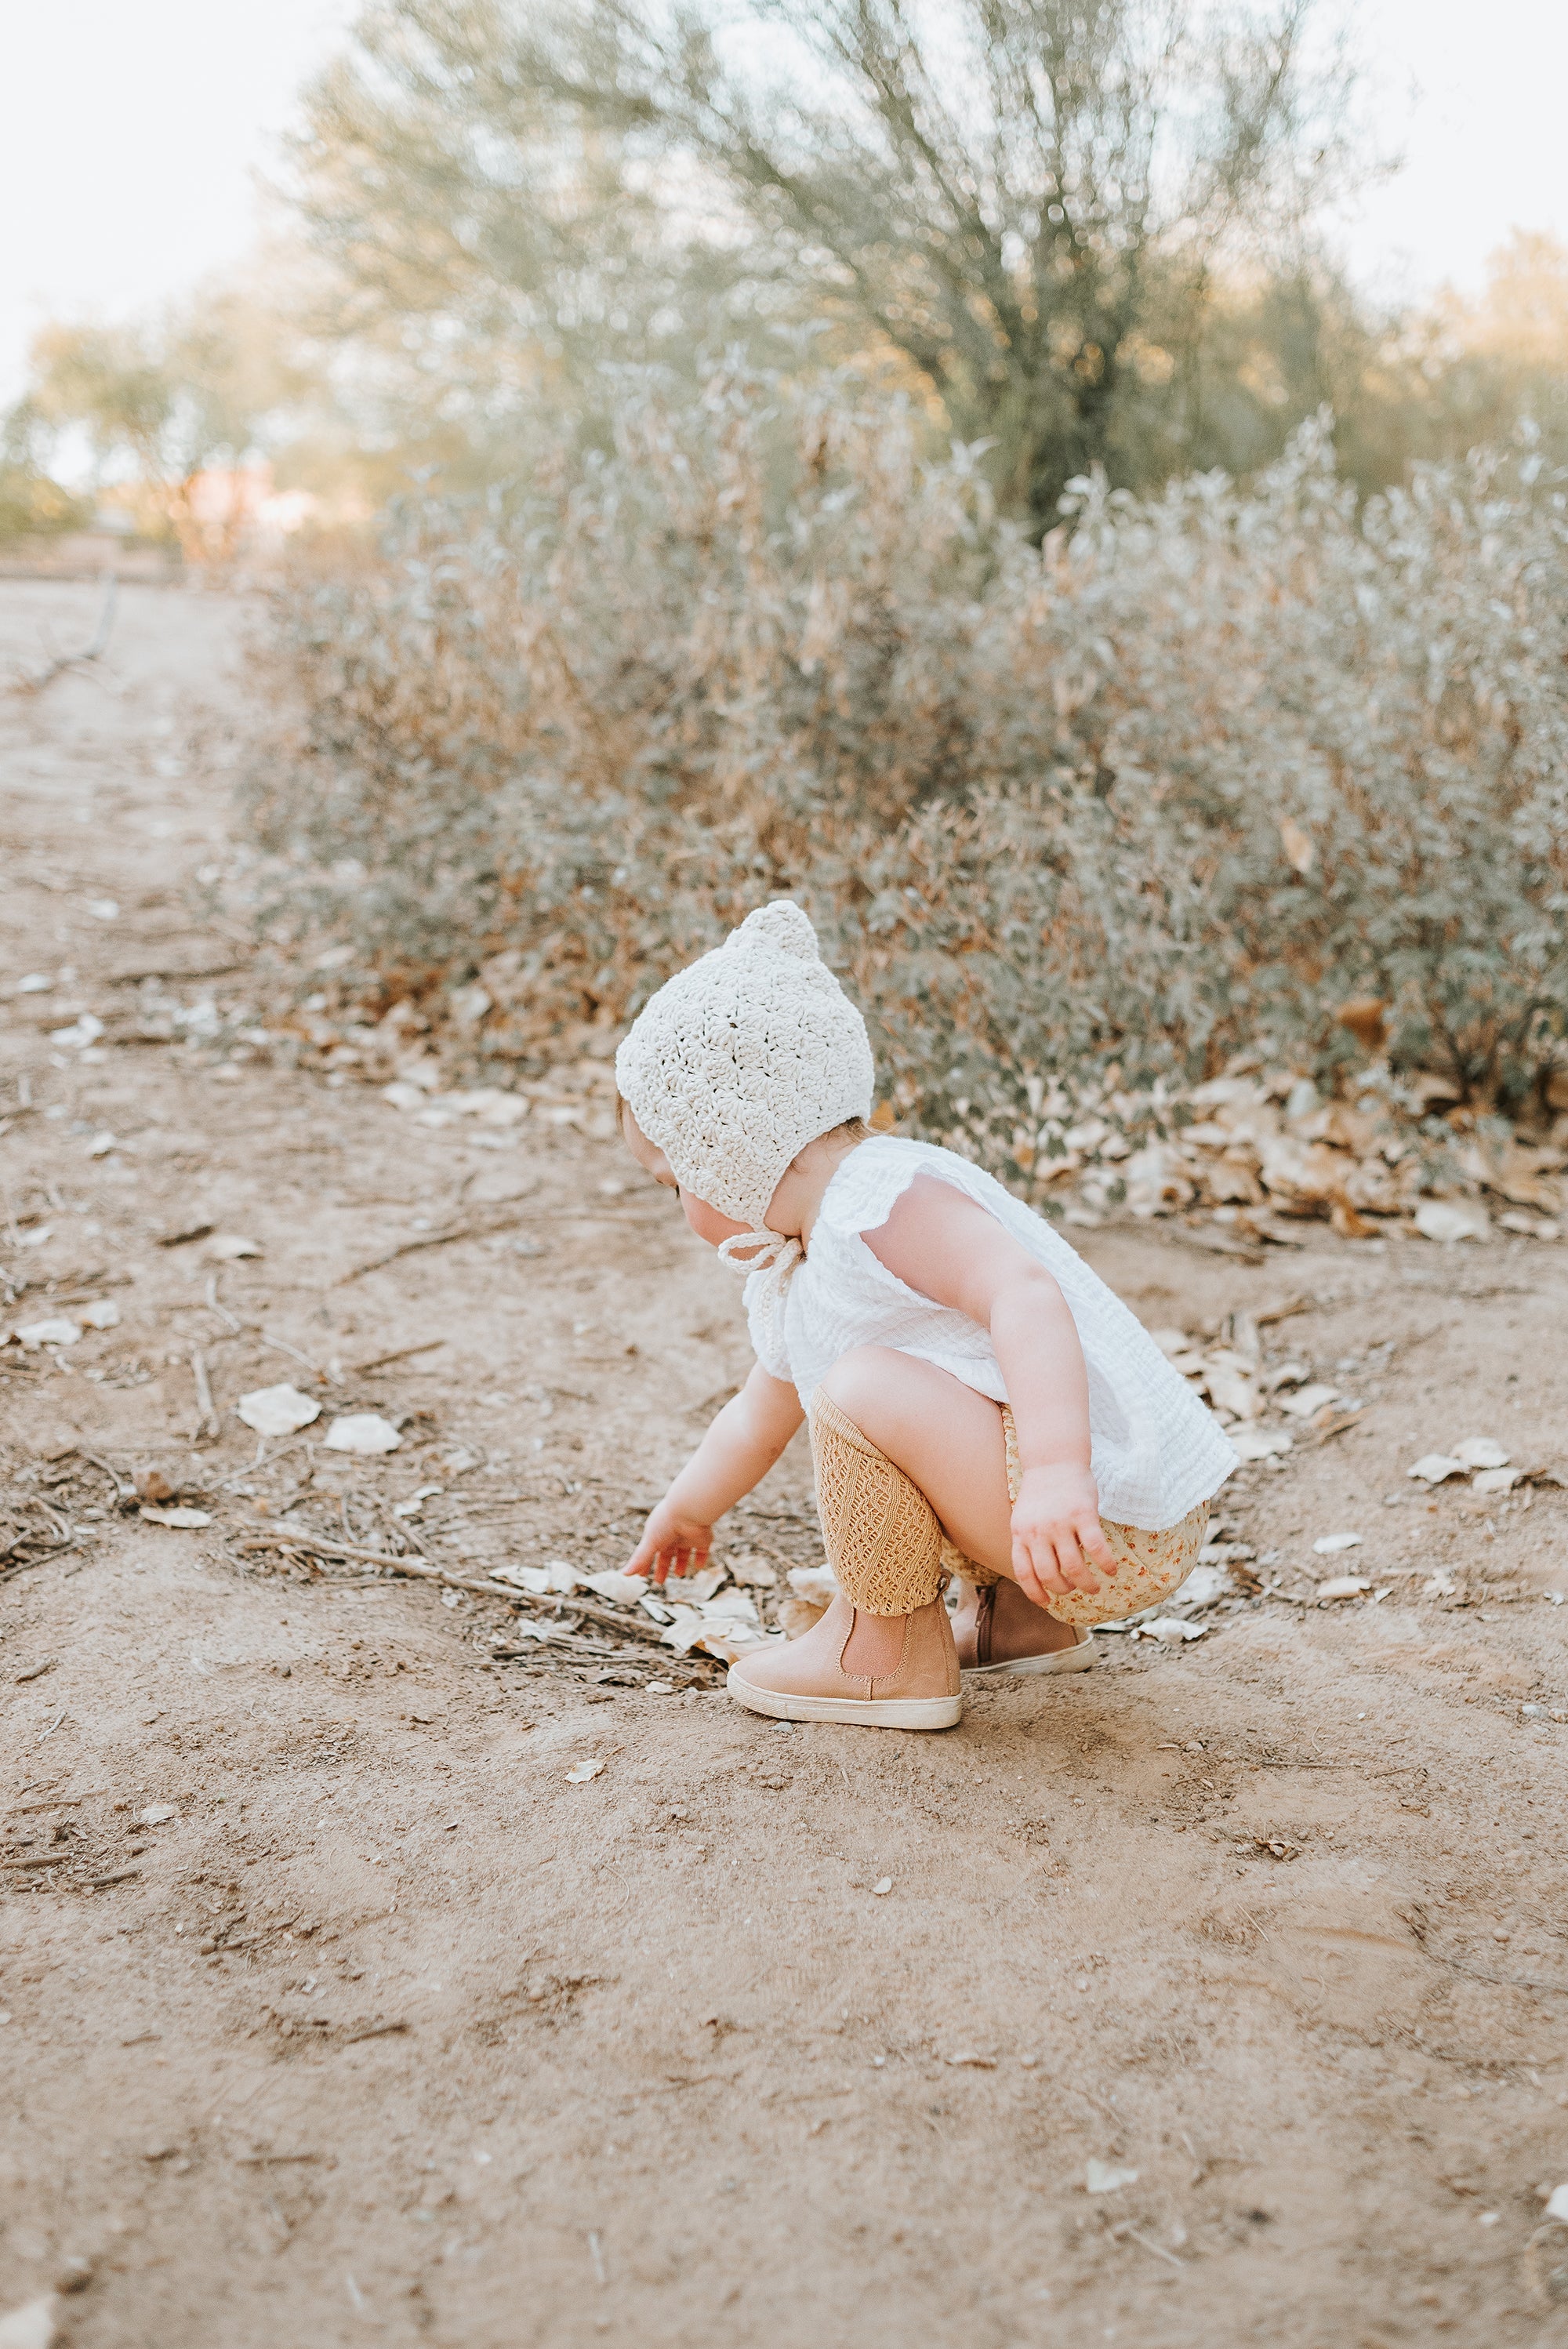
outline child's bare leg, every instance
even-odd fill
[[[826,1391],[875,1444],[923,1490],[951,1539],[974,1561],[1004,1578],[992,1603],[990,1651],[995,1661],[1073,1648],[1079,1643],[1079,1632],[1033,1604],[1012,1578],[1012,1509],[1000,1408],[942,1369],[890,1349],[865,1347],[842,1358],[823,1381]],[[953,1625],[962,1663],[975,1663],[979,1593],[967,1582]],[[857,1622],[855,1640],[871,1641],[897,1630],[872,1618]]]

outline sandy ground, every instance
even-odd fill
[[[1167,1225],[1087,1235],[1092,1260],[1154,1327],[1306,1298],[1276,1346],[1359,1385],[1366,1413],[1337,1440],[1237,1477],[1223,1517],[1288,1595],[1220,1608],[1191,1646],[1106,1639],[1094,1673],[983,1689],[955,1733],[928,1737],[769,1726],[643,1650],[493,1645],[518,1619],[490,1600],[242,1547],[292,1507],[333,1506],[347,1540],[376,1548],[401,1523],[456,1571],[555,1557],[607,1567],[746,1358],[736,1289],[603,1138],[531,1119],[507,1147],[401,1117],[367,1087],[290,1072],[201,1040],[135,1041],[136,1006],[244,1002],[244,949],[189,911],[188,884],[221,855],[228,812],[222,725],[185,748],[203,711],[243,731],[235,607],[151,586],[125,593],[108,663],[2,702],[0,1148],[13,1323],[107,1297],[122,1318],[68,1350],[0,1354],[7,1524],[76,1546],[8,1571],[0,1592],[7,1826],[0,1912],[0,2311],[51,2294],[58,2341],[91,2349],[626,2344],[1302,2344],[1568,2343],[1568,2234],[1542,2203],[1568,2177],[1568,1871],[1563,1841],[1568,1492],[1491,1503],[1409,1484],[1418,1453],[1484,1433],[1524,1460],[1568,1453],[1568,1247],[1311,1242],[1258,1267],[1207,1255]],[[232,1413],[242,1392],[285,1380],[404,1422],[402,1448],[380,1461],[256,1442]],[[0,671],[91,631],[90,587],[0,584]],[[782,1561],[816,1556],[799,1444],[739,1531]],[[211,1526],[179,1529],[129,1515],[110,1484],[154,1463]],[[1312,1578],[1353,1565],[1388,1594],[1315,1605]],[[263,1252],[215,1264],[207,1240],[160,1244],[202,1224]],[[201,1435],[191,1350],[207,1363],[221,1435]],[[456,1222],[473,1236],[345,1274]],[[86,1010],[106,1023],[97,1043],[50,1040]],[[1363,1532],[1350,1557],[1315,1557],[1316,1535]],[[1090,2194],[1090,2161],[1128,2175]],[[431,1338],[440,1350],[355,1369]],[[426,1485],[418,1519],[387,1512]]]

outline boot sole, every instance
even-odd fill
[[[727,1678],[727,1692],[746,1709],[769,1718],[917,1731],[937,1731],[957,1725],[963,1715],[963,1697],[863,1701],[789,1694],[760,1687],[740,1676],[733,1664]]]
[[[1098,1661],[1098,1650],[1091,1637],[1068,1649],[980,1666],[964,1667],[966,1677],[976,1677],[1007,1673],[1028,1676],[1079,1671],[1090,1669]]]

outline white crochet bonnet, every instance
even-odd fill
[[[863,1019],[821,958],[815,930],[800,906],[779,898],[753,911],[723,944],[667,981],[644,1008],[616,1053],[616,1081],[644,1135],[664,1153],[679,1185],[724,1214],[759,1230],[781,1175],[806,1143],[851,1118],[870,1116],[874,1083],[872,1055]]]

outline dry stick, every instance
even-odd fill
[[[415,1558],[391,1557],[370,1548],[312,1536],[295,1537],[271,1534],[250,1537],[239,1545],[242,1550],[271,1549],[304,1556],[339,1557],[369,1563],[392,1572],[437,1581],[449,1587],[553,1614],[555,1602],[504,1583],[462,1577]],[[656,1629],[573,1595],[569,1602],[573,1613],[631,1638],[662,1646],[662,1635]]]
[[[134,1493],[134,1484],[123,1482],[112,1465],[98,1455],[78,1445],[75,1448],[78,1457],[98,1468],[108,1477],[115,1487],[118,1498],[130,1497]]]
[[[368,1360],[347,1365],[347,1375],[364,1375],[390,1364],[447,1345],[449,1341],[444,1338],[406,1347]]]
[[[191,1362],[201,1415],[198,1432],[215,1437],[221,1433],[221,1423],[217,1414],[206,1361],[201,1349],[191,1349]]]
[[[1365,1414],[1364,1411],[1357,1411],[1330,1423],[1306,1438],[1301,1446],[1303,1450],[1320,1447],[1358,1423]]]
[[[379,1257],[353,1268],[332,1283],[333,1287],[346,1285],[413,1252],[454,1243],[466,1238],[487,1237],[513,1228],[531,1218],[522,1215],[486,1222],[465,1224],[442,1232],[421,1236],[400,1244]]]
[[[280,1340],[266,1331],[263,1325],[236,1317],[223,1305],[218,1294],[218,1274],[214,1271],[208,1282],[206,1300],[210,1309],[227,1323],[231,1334],[248,1332],[256,1336],[263,1346],[281,1352],[307,1369],[315,1377],[329,1384],[340,1384],[340,1381],[287,1341]]]
[[[114,616],[118,592],[118,577],[111,570],[102,574],[105,596],[97,629],[88,646],[80,652],[56,657],[46,669],[33,677],[24,677],[13,689],[19,694],[37,695],[59,674],[68,668],[96,662],[107,648]]]

